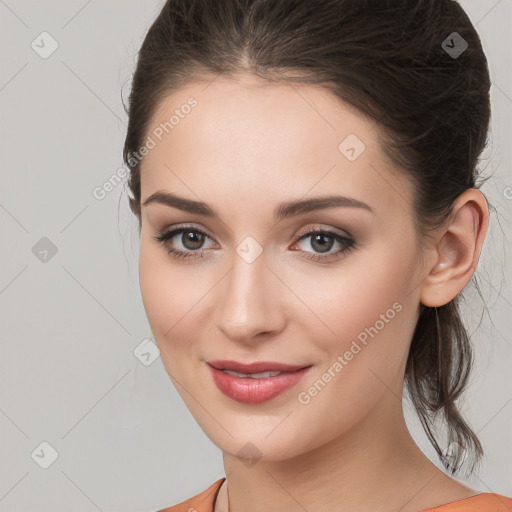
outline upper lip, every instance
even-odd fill
[[[243,373],[256,373],[270,371],[274,371],[291,372],[311,366],[312,365],[291,365],[277,362],[265,361],[249,363],[242,363],[237,361],[225,360],[211,360],[206,363],[215,368],[221,370],[231,370]]]

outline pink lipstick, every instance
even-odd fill
[[[258,362],[246,364],[235,361],[219,360],[208,361],[209,368],[215,383],[221,392],[230,398],[241,403],[256,404],[270,400],[298,383],[311,369],[313,365],[292,365],[275,362]]]

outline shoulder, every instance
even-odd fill
[[[512,498],[502,495],[494,493],[482,493],[475,496],[426,510],[423,512],[512,512]]]
[[[209,487],[200,493],[176,505],[157,511],[158,512],[213,512],[213,505],[218,492],[225,479],[225,476],[215,482]]]

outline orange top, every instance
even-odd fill
[[[472,497],[427,509],[420,512],[512,512],[512,499],[495,493],[481,493]],[[225,477],[215,482],[207,489],[193,497],[176,505],[157,511],[159,512],[213,512],[214,505],[216,498],[221,486],[225,479]]]

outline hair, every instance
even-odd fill
[[[416,231],[420,245],[430,231],[442,225],[451,216],[455,199],[468,188],[477,188],[479,157],[486,145],[490,118],[490,80],[488,67],[479,36],[459,2],[451,0],[265,0],[167,0],[145,36],[133,76],[127,112],[129,120],[123,153],[124,162],[129,168],[130,208],[141,224],[140,162],[132,157],[142,146],[153,117],[164,99],[173,92],[195,81],[210,79],[219,73],[233,79],[247,73],[274,82],[318,84],[375,122],[382,150],[394,166],[411,180],[414,191],[413,206]],[[410,346],[404,379],[404,384],[424,429],[445,468],[454,475],[464,462],[472,461],[471,473],[484,452],[478,438],[461,415],[457,402],[468,382],[473,361],[469,335],[461,320],[458,295],[447,304],[433,309],[420,303],[419,316]],[[447,429],[445,449],[441,449],[436,422],[440,418]],[[448,53],[448,49],[455,46],[453,36],[468,46],[461,54]]]

